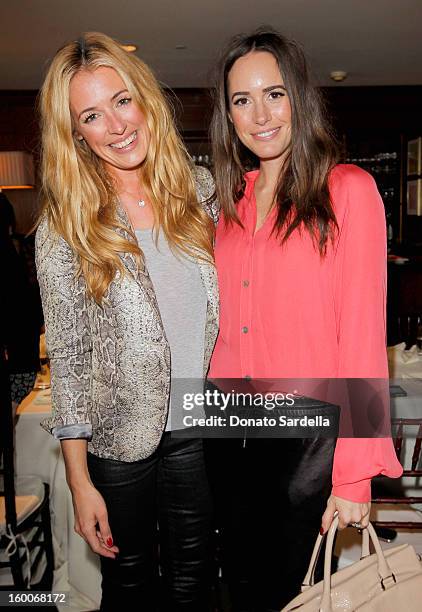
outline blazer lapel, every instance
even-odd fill
[[[207,294],[210,313],[214,319],[218,319],[219,313],[219,306],[218,283],[216,270],[213,264],[205,262],[202,260],[197,259],[197,263],[200,272],[201,278]]]
[[[141,287],[143,291],[153,306],[157,317],[159,319],[164,330],[154,288],[148,271],[143,261],[141,261],[141,265],[139,265],[133,253],[118,253],[121,259],[126,268],[131,274],[135,280]],[[125,228],[117,228],[116,231],[123,237],[130,241],[133,240],[131,233],[133,230],[129,219],[123,208],[119,205],[117,205],[117,216],[118,220]]]
[[[216,270],[214,265],[197,259],[197,264],[199,268],[202,281],[206,291],[208,299],[206,321],[204,344],[204,377],[206,377],[209,367],[211,357],[218,334],[219,324],[219,303],[218,282]]]

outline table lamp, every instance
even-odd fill
[[[34,167],[32,154],[22,151],[6,151],[0,153],[0,191],[8,189],[32,189],[34,186]]]

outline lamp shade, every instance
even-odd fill
[[[34,185],[34,167],[32,154],[22,151],[8,151],[6,152],[0,152],[0,189],[17,189],[32,188]]]

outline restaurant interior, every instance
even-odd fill
[[[73,509],[59,443],[38,425],[52,409],[48,359],[34,258],[34,226],[39,208],[39,137],[37,94],[50,59],[63,42],[74,39],[83,31],[100,31],[134,47],[134,52],[154,69],[173,106],[180,133],[195,163],[214,170],[208,130],[212,111],[211,71],[220,48],[230,36],[268,23],[301,43],[310,61],[316,85],[321,88],[347,163],[357,164],[373,175],[384,203],[388,257],[387,338],[390,379],[392,434],[396,451],[405,471],[395,482],[379,477],[374,483],[371,519],[384,549],[407,543],[422,555],[422,463],[422,99],[422,3],[417,0],[372,0],[321,1],[263,0],[257,3],[234,0],[219,0],[209,3],[187,0],[102,1],[20,0],[0,6],[1,41],[0,48],[0,203],[2,218],[2,240],[9,237],[28,277],[25,294],[16,285],[16,272],[4,259],[1,263],[3,282],[1,302],[12,292],[18,297],[14,315],[15,329],[6,331],[19,337],[30,325],[38,330],[34,341],[40,344],[38,371],[33,389],[13,408],[4,388],[8,381],[5,366],[2,371],[2,464],[4,488],[0,498],[0,590],[19,591],[29,588],[70,594],[65,608],[57,600],[55,608],[72,612],[98,611],[101,591],[98,559],[73,529]],[[360,558],[360,535],[349,528],[337,539],[335,553],[338,570]],[[216,609],[225,610],[223,582],[217,571]],[[16,536],[10,539],[5,515],[14,516]],[[21,569],[12,568],[9,562],[15,546]]]

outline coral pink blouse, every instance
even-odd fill
[[[331,198],[339,229],[335,244],[329,245],[325,258],[319,256],[307,231],[295,231],[284,246],[272,231],[277,209],[271,211],[262,227],[255,234],[256,212],[254,184],[260,171],[247,172],[245,193],[238,205],[238,214],[244,229],[235,224],[227,225],[223,216],[217,227],[215,253],[220,291],[220,330],[210,367],[210,378],[379,378],[388,378],[385,338],[386,263],[386,236],[384,207],[372,176],[354,165],[338,165],[332,170],[329,180]],[[368,502],[371,496],[370,483],[373,476],[380,474],[397,478],[402,472],[390,438],[339,438],[336,447],[333,472],[333,495],[358,502]]]

